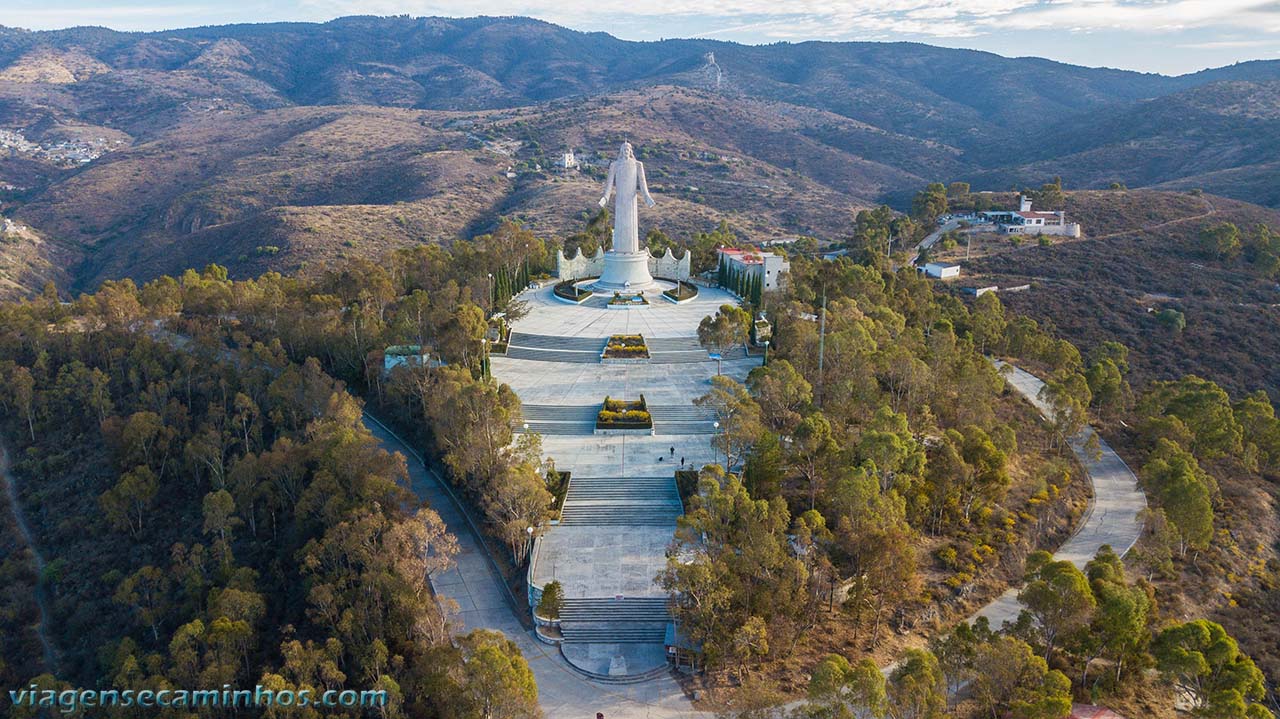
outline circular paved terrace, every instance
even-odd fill
[[[574,337],[607,337],[614,334],[641,334],[648,338],[696,336],[697,327],[703,317],[713,314],[723,304],[737,304],[737,299],[721,289],[700,287],[698,296],[691,301],[678,305],[657,294],[646,294],[649,306],[609,309],[607,304],[612,295],[595,295],[578,306],[556,298],[551,285],[524,293],[519,298],[529,304],[529,314],[514,324],[516,330],[525,334]]]

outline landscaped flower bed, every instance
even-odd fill
[[[593,295],[592,291],[576,287],[576,283],[582,280],[566,280],[556,284],[553,290],[556,296],[571,302],[580,303],[584,301]]]
[[[652,419],[647,407],[643,394],[638,401],[617,400],[606,397],[597,417],[596,429],[603,430],[635,430],[652,429]]]
[[[678,302],[695,298],[699,294],[696,286],[688,282],[678,281],[676,287],[664,291],[663,295],[669,299]]]
[[[619,292],[615,292],[613,298],[607,303],[611,306],[647,306],[649,303],[642,293],[626,294]]]
[[[607,343],[602,357],[606,359],[649,359],[649,353],[642,335],[612,335]]]

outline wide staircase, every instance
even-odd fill
[[[513,430],[521,431],[524,424],[528,423],[528,432],[546,435],[590,435],[594,433],[595,423],[599,409],[597,405],[536,405],[526,404],[521,407],[522,419],[512,422]]]
[[[565,599],[560,612],[560,627],[565,643],[664,643],[666,627],[670,620],[666,597],[638,597],[634,598],[591,598]]]
[[[673,477],[594,478],[572,476],[561,513],[561,525],[568,526],[586,525],[599,526],[674,526],[676,519],[683,511],[677,488]]]
[[[709,361],[708,351],[699,344],[697,337],[679,337],[677,338],[655,338],[647,339],[646,343],[649,349],[651,364],[671,364]]]
[[[714,434],[717,430],[715,426],[716,416],[712,408],[686,404],[684,405],[650,405],[649,409],[653,422],[655,435],[663,435]]]
[[[512,332],[509,338],[506,357],[516,359],[556,362],[598,364],[607,339],[599,338],[540,335]]]

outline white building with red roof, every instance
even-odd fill
[[[979,213],[983,218],[997,226],[1003,234],[1026,234],[1080,237],[1082,233],[1080,224],[1072,222],[1067,222],[1063,211],[1032,211],[1032,200],[1021,195],[1018,210],[999,210]]]
[[[736,271],[744,273],[749,276],[758,276],[762,278],[764,291],[778,289],[782,275],[789,271],[790,265],[785,257],[773,253],[749,248],[745,249],[721,247],[717,249],[719,263],[726,263]]]

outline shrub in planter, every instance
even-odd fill
[[[546,619],[554,620],[559,619],[564,600],[564,595],[562,587],[559,581],[554,580],[544,586],[537,610],[538,615]]]

